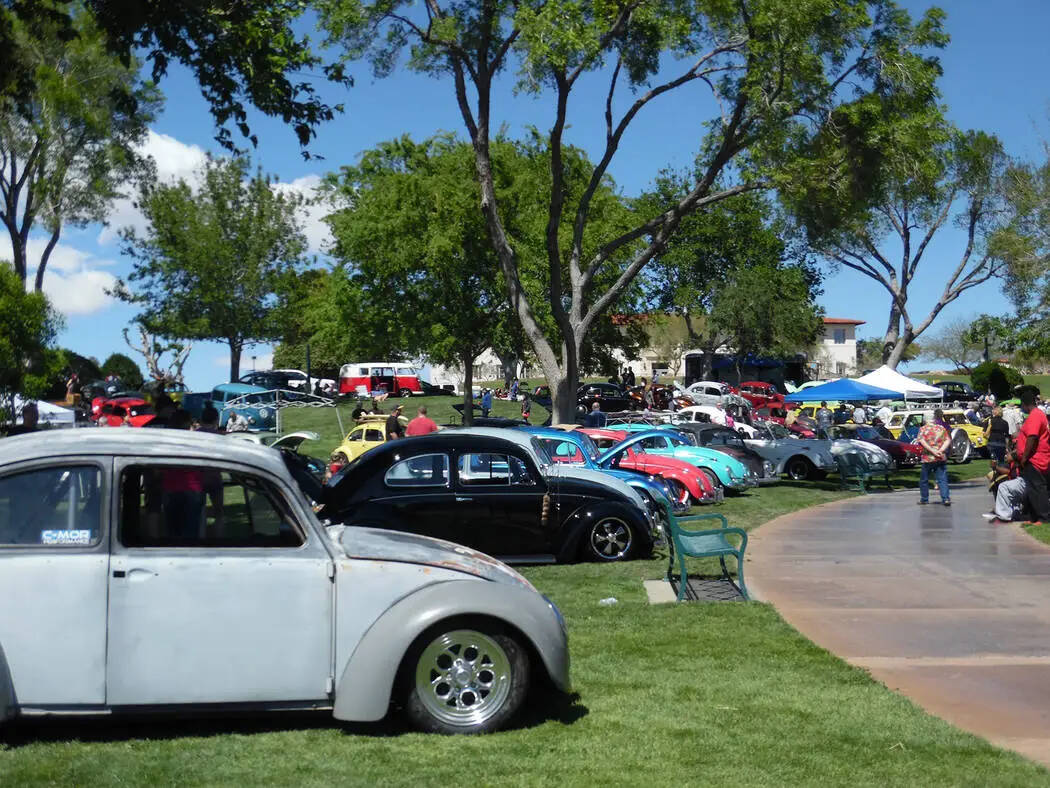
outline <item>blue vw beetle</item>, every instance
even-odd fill
[[[715,477],[711,479],[712,483],[734,491],[741,491],[758,485],[758,478],[740,462],[734,458],[721,452],[692,445],[684,438],[667,429],[651,428],[635,431],[634,425],[617,425],[617,427],[631,427],[627,438],[606,450],[597,460],[600,465],[630,446],[637,451],[683,460],[699,468],[706,473]]]
[[[636,471],[616,469],[601,466],[597,461],[600,451],[589,436],[575,431],[567,432],[555,428],[522,426],[516,428],[536,436],[552,461],[577,465],[603,472],[620,479],[638,491],[654,510],[656,516],[662,515],[664,502],[670,504],[676,513],[687,512],[689,505],[679,501],[665,480]]]

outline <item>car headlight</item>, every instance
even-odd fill
[[[251,424],[255,424],[256,421],[254,417],[249,415],[246,420]]]

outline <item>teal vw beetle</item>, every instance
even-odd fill
[[[733,491],[741,491],[758,485],[758,478],[735,458],[718,451],[692,445],[685,439],[666,429],[651,428],[637,431],[633,430],[627,431],[627,437],[619,443],[609,449],[607,454],[619,451],[631,446],[636,451],[683,460],[699,468],[709,476],[713,474],[716,478],[710,479],[712,483]]]

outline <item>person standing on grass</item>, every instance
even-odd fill
[[[523,395],[521,407],[521,419],[528,425],[531,412],[531,399],[527,387]]]
[[[951,506],[947,475],[947,455],[951,445],[951,439],[947,430],[938,422],[942,416],[942,410],[938,409],[932,414],[926,413],[925,423],[919,432],[916,442],[922,449],[922,462],[919,485],[920,495],[919,505],[929,504],[929,476],[934,474],[943,505]]]
[[[820,406],[815,414],[817,423],[820,430],[826,435],[830,434],[830,429],[833,422],[833,415],[831,411],[827,406],[827,401],[821,401]]]
[[[589,428],[605,428],[607,425],[607,415],[601,410],[600,403],[596,401],[592,404],[591,412],[585,417],[585,425]]]
[[[1003,463],[1006,452],[1006,446],[1009,436],[1009,427],[1003,416],[1003,410],[997,406],[993,408],[992,415],[985,421],[984,432],[990,454],[994,462]]]
[[[485,388],[482,394],[480,405],[483,418],[487,418],[492,407],[493,396],[491,389]]]
[[[386,436],[387,441],[394,440],[403,437],[403,429],[399,419],[404,405],[399,403],[395,407],[393,411],[387,419],[385,424]]]
[[[1046,414],[1036,406],[1036,395],[1032,390],[1025,390],[1021,396],[1021,410],[1027,415],[1018,433],[1016,448],[1019,455],[1018,461],[1027,489],[1027,499],[1031,516],[1035,522],[1050,522],[1050,502],[1048,498],[1046,476],[1050,466],[1050,430],[1048,426]]]
[[[438,431],[438,427],[436,423],[427,416],[427,407],[424,405],[418,408],[417,417],[413,418],[408,424],[405,430],[405,436],[416,436],[428,434]]]

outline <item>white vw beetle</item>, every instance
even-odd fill
[[[176,430],[64,430],[0,440],[0,720],[17,715],[209,708],[230,704],[259,709],[330,709],[338,720],[374,721],[384,717],[391,705],[401,706],[417,727],[442,732],[487,732],[506,725],[528,692],[531,671],[563,691],[569,688],[567,637],[561,613],[519,574],[487,556],[450,543],[402,533],[321,525],[275,450],[218,436]]]

